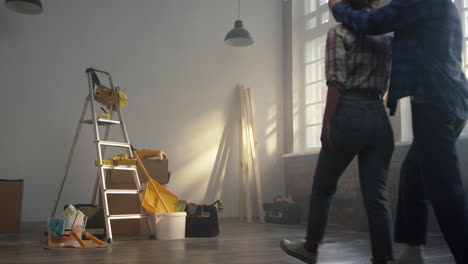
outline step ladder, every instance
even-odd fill
[[[125,214],[111,215],[109,212],[108,199],[108,194],[131,195],[138,195],[141,202],[143,191],[138,175],[136,166],[112,166],[103,164],[103,159],[107,147],[112,147],[124,149],[130,157],[133,157],[132,149],[123,117],[120,108],[115,105],[111,106],[111,119],[99,118],[96,112],[96,104],[100,104],[94,100],[94,86],[97,78],[97,74],[104,75],[108,77],[110,89],[118,92],[119,87],[114,87],[111,75],[108,72],[91,68],[87,68],[86,73],[88,78],[89,94],[86,98],[77,129],[73,141],[66,165],[65,172],[50,218],[54,217],[69,170],[76,147],[82,124],[92,124],[94,133],[94,142],[96,143],[97,159],[97,173],[91,203],[95,205],[99,188],[100,192],[104,214],[107,242],[111,244],[113,240],[111,224],[111,221],[115,220],[130,219],[140,219],[145,218],[151,234],[154,234],[150,221],[149,214],[142,213],[138,214]],[[121,170],[130,171],[133,177],[135,184],[135,189],[108,189],[106,185],[106,172],[112,170]],[[111,126],[120,126],[124,142],[107,141]],[[91,114],[91,119],[84,119],[89,105]],[[99,127],[104,125],[104,135],[101,140]],[[112,120],[112,115],[113,111],[117,113],[118,120]],[[154,235],[149,236],[154,239]]]

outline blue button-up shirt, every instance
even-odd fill
[[[394,38],[392,44],[393,61],[391,81],[387,105],[394,114],[398,99],[409,96],[415,96],[452,113],[462,119],[466,119],[468,112],[468,83],[462,70],[462,62],[463,34],[457,7],[449,0],[392,0],[388,5],[369,11],[363,11],[355,10],[344,4],[340,3],[334,4],[333,13],[336,19],[354,30],[365,34],[376,35],[394,32]]]

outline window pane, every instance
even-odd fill
[[[322,86],[322,101],[324,101],[325,102],[327,98],[328,86],[327,87],[326,82],[324,82]]]
[[[310,41],[306,43],[306,47],[305,54],[306,58],[305,59],[305,63],[309,63],[318,59],[318,55],[315,48],[316,45],[316,41]]]
[[[464,14],[464,22],[465,36],[468,29],[468,11],[465,11]]]
[[[306,65],[306,85],[312,83],[320,81],[325,80],[325,61],[321,60]]]
[[[325,59],[326,49],[326,40],[325,38],[321,38],[321,42],[319,46],[320,59],[321,58]]]
[[[328,22],[329,20],[329,11],[327,11],[323,13],[321,19],[321,23],[324,24]]]
[[[309,14],[313,12],[317,9],[316,5],[316,1],[318,0],[307,0],[303,1],[305,2],[305,13],[306,15]]]
[[[305,79],[306,84],[308,84],[319,81],[322,79],[321,67],[320,66],[321,62],[315,62],[307,65],[306,66],[306,81]]]
[[[310,105],[306,107],[306,125],[312,125],[319,124],[322,122],[324,109],[325,105],[324,103],[320,103],[318,104]]]
[[[325,56],[326,36],[327,35],[320,37],[319,37],[307,42],[305,46],[305,63],[308,63],[324,58]]]
[[[325,102],[327,98],[328,87],[327,86],[325,80],[322,84],[321,89],[321,94],[322,96],[321,101]]]
[[[306,147],[309,148],[321,147],[320,140],[321,126],[311,126],[313,127],[308,127],[306,130]]]
[[[322,100],[322,90],[321,88],[322,84],[320,83],[314,83],[316,84],[311,84],[306,86],[306,93],[305,104],[311,104],[315,103],[323,101]]]
[[[464,69],[463,67],[463,71],[467,77],[468,75],[468,41],[465,37],[465,42],[463,61]],[[468,28],[468,11],[465,10],[463,13],[464,27],[464,35],[467,36]],[[464,136],[468,136],[468,124],[467,124],[461,134],[462,135]],[[463,8],[468,8],[468,0],[464,0],[463,3]]]
[[[310,30],[316,27],[317,25],[317,18],[315,17],[312,18],[307,21],[306,28],[306,30]]]
[[[315,103],[324,102],[326,99],[327,87],[325,82],[319,82],[321,83],[316,83],[307,85],[306,88],[306,94],[305,103],[306,105]]]
[[[311,84],[306,86],[306,92],[305,104],[311,104],[317,102],[320,97],[319,85],[317,84]]]
[[[325,71],[325,62],[323,59],[320,63],[320,80],[326,80]]]
[[[464,65],[468,65],[468,41],[465,40],[465,54],[464,54],[465,56]]]

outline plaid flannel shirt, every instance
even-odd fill
[[[327,35],[326,50],[326,75],[327,85],[331,85],[335,87],[343,93],[351,89],[376,90],[382,95],[387,91],[389,81],[391,64],[391,57],[390,38],[385,36],[368,36],[360,34],[356,34],[342,24],[330,29]]]
[[[422,99],[454,114],[461,119],[466,119],[468,111],[468,83],[462,71],[462,62],[463,34],[457,8],[451,0],[392,0],[388,5],[369,11],[363,11],[355,10],[345,4],[337,3],[332,10],[335,18],[352,29],[365,34],[376,35],[394,32],[392,47],[393,62],[389,96],[387,104],[393,115],[398,99],[409,96],[414,96]]]

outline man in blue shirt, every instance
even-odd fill
[[[462,71],[462,60],[463,34],[457,8],[451,0],[393,0],[387,5],[371,11],[363,11],[355,10],[338,0],[329,0],[329,5],[336,19],[353,30],[365,34],[375,35],[394,32],[394,37],[392,45],[393,60],[391,81],[387,105],[394,114],[398,99],[411,96],[414,140],[402,166],[395,232],[395,241],[407,244],[406,249],[398,263],[424,263],[420,249],[426,242],[428,203],[432,204],[441,229],[457,263],[468,264],[468,207],[462,183],[456,148],[456,142],[466,122],[468,110],[468,83]]]

